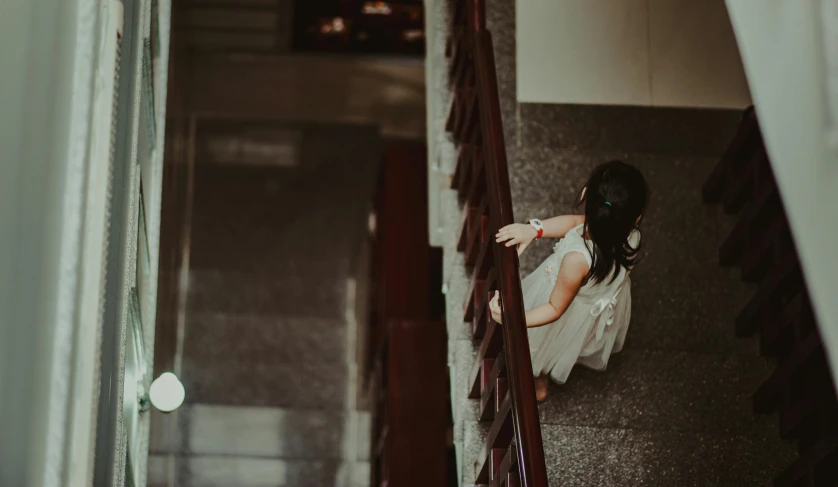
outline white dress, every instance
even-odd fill
[[[590,282],[584,285],[559,319],[547,325],[527,329],[534,376],[548,375],[557,383],[564,383],[576,363],[597,370],[604,370],[612,353],[619,352],[623,346],[631,315],[631,298],[629,272],[622,267],[613,283],[610,276],[600,283],[596,284]],[[590,249],[591,243],[583,238],[584,224],[570,230],[554,247],[554,253],[549,257],[532,273],[523,280],[522,287],[525,309],[529,310],[537,306],[548,302],[557,278],[562,259],[570,252],[580,252],[591,266],[592,259]],[[641,235],[635,230],[630,237],[629,244],[636,248]]]

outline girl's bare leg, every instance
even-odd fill
[[[542,402],[546,399],[548,390],[548,385],[549,377],[545,375],[534,379],[535,384],[535,388],[536,398],[538,402]]]

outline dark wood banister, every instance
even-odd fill
[[[548,486],[542,437],[534,386],[520,276],[518,255],[515,249],[494,242],[494,255],[498,286],[502,297],[503,307],[504,348],[506,356],[507,374],[512,401],[513,420],[521,482],[525,487],[544,487]],[[496,229],[515,222],[513,211],[497,80],[492,35],[485,27],[485,12],[483,0],[472,0],[473,28],[472,35],[477,91],[479,102],[483,145],[486,156],[487,193],[489,202],[490,224],[489,234],[494,235]]]

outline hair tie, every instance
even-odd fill
[[[609,206],[610,207],[612,206],[611,202],[607,201],[605,201],[605,205]]]

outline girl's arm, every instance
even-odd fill
[[[496,235],[496,240],[498,243],[505,242],[507,248],[517,244],[519,256],[530,243],[536,238],[537,234],[536,230],[529,224],[511,224],[500,229]],[[542,237],[555,238],[563,238],[569,230],[585,222],[585,215],[564,215],[543,220],[544,231]]]
[[[526,311],[526,322],[528,328],[542,326],[553,322],[561,317],[577,294],[589,272],[589,266],[583,255],[578,252],[570,252],[562,259],[556,283],[552,291],[548,302]],[[494,320],[501,324],[502,317],[499,294],[496,292],[489,305]]]
[[[585,222],[585,215],[562,215],[543,220],[544,230],[543,237],[552,238],[561,238],[565,236],[569,230]]]
[[[542,326],[553,322],[561,317],[577,294],[589,272],[588,262],[580,252],[569,252],[563,257],[559,270],[558,276],[548,302],[537,306],[526,312],[526,322],[528,328]]]

